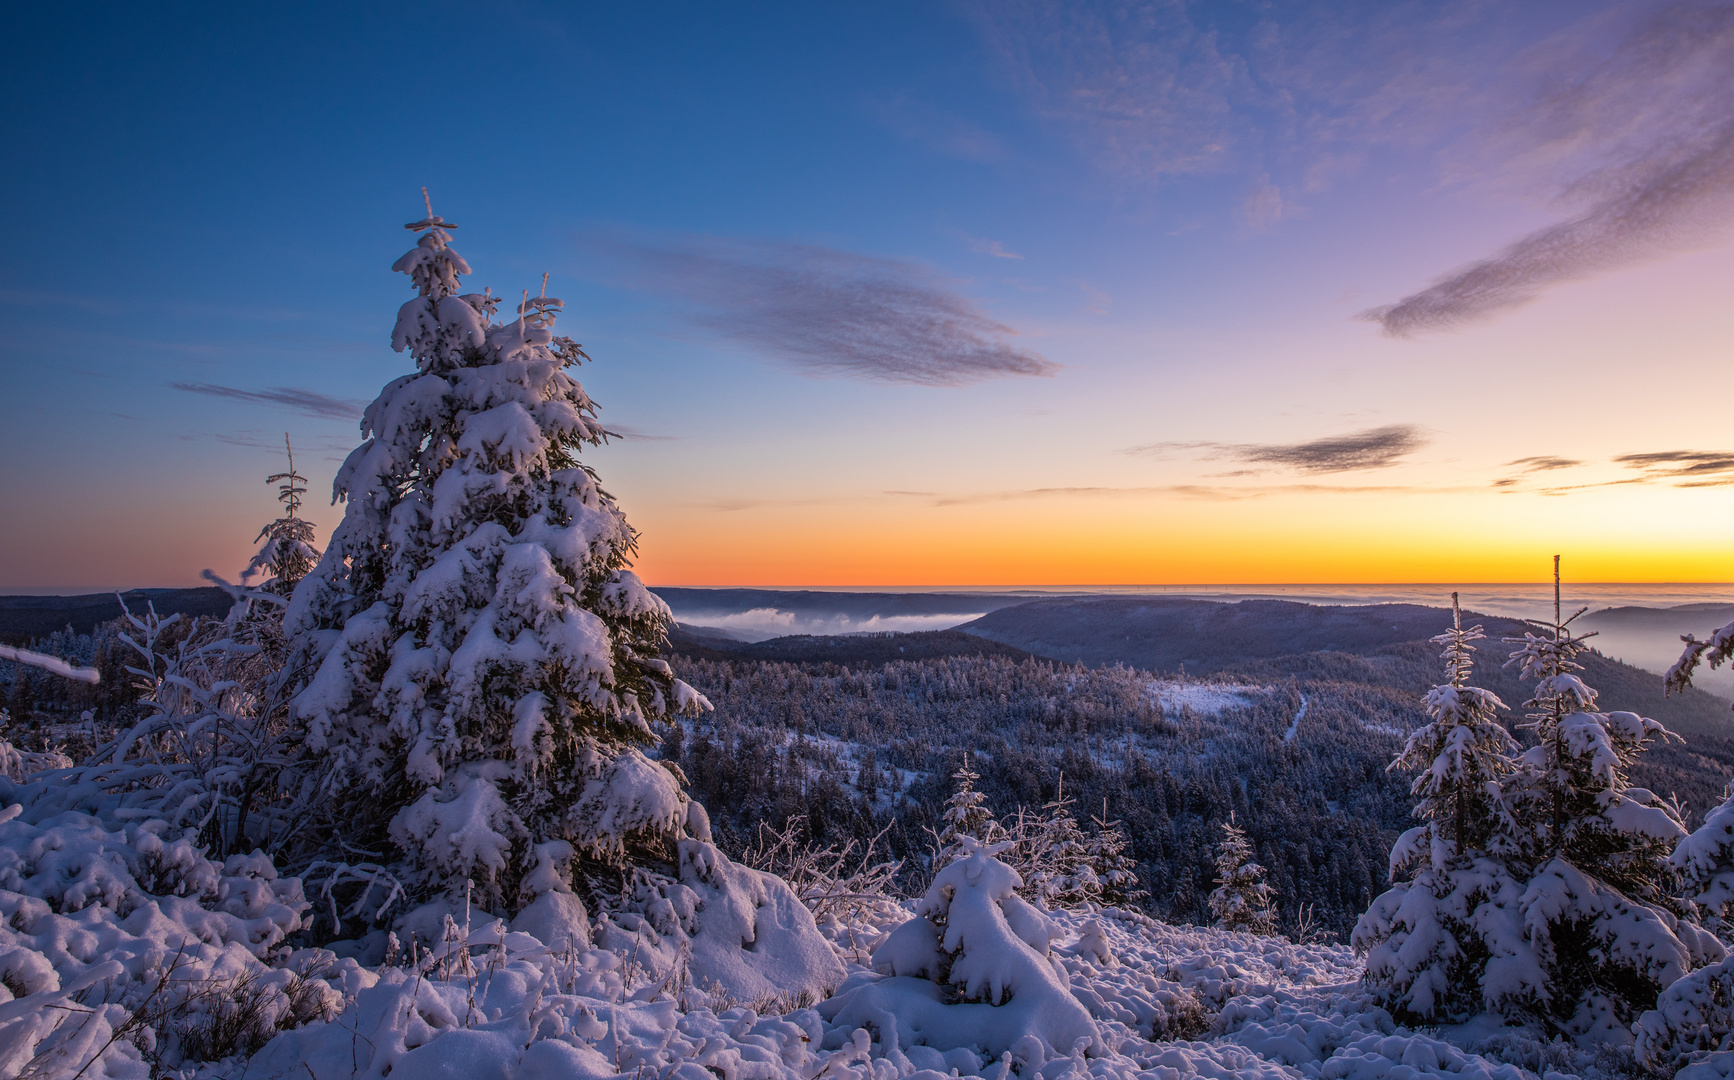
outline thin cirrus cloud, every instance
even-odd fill
[[[303,388],[275,387],[259,391],[253,391],[207,383],[174,382],[170,384],[174,389],[213,397],[288,408],[312,417],[350,420],[359,418],[362,412],[361,402],[333,397]]]
[[[1286,468],[1309,474],[1335,473],[1384,468],[1398,463],[1400,459],[1426,445],[1429,441],[1421,429],[1415,425],[1396,424],[1302,442],[1265,444],[1206,442],[1165,442],[1130,448],[1127,453],[1162,457],[1177,452],[1198,452],[1207,460],[1231,460],[1250,465]],[[1258,470],[1241,470],[1231,475],[1250,475]]]
[[[966,234],[959,234],[971,251],[975,253],[988,255],[996,258],[1016,260],[1025,259],[1022,254],[1008,250],[1001,241],[970,236]]]
[[[937,386],[957,386],[1001,377],[1053,375],[1059,367],[1037,353],[1015,345],[1016,330],[991,318],[934,271],[917,263],[872,257],[816,246],[758,241],[690,238],[656,244],[617,237],[590,237],[588,245],[620,269],[628,286],[675,298],[688,305],[693,323],[751,350],[784,361],[812,375]]]
[[[1257,230],[1292,212],[1291,190],[1318,189],[1361,169],[1373,144],[1425,144],[1463,120],[1464,110],[1489,94],[1483,66],[1498,66],[1520,20],[1510,11],[1485,5],[1439,5],[1431,8],[1358,0],[1329,5],[1277,1],[1252,8],[1187,0],[966,0],[965,6],[998,66],[1025,92],[1035,112],[1067,135],[1108,174],[1156,183],[1178,177],[1238,171],[1252,184],[1240,211],[1242,223]]]
[[[1723,234],[1734,213],[1734,98],[1726,90],[1734,65],[1734,5],[1716,3],[1669,5],[1650,14],[1602,57],[1593,37],[1544,60],[1549,71],[1541,98],[1513,126],[1513,135],[1553,176],[1556,201],[1576,210],[1566,219],[1521,237],[1496,254],[1472,264],[1395,303],[1362,314],[1394,338],[1450,329],[1530,302],[1552,287],[1698,246]]]

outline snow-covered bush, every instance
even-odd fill
[[[994,1057],[1010,1052],[1027,1072],[1059,1056],[1107,1053],[1108,1048],[1094,1020],[1070,990],[1069,977],[1049,949],[1061,930],[1046,914],[1015,895],[1022,882],[1016,871],[995,856],[1008,849],[1005,843],[989,846],[964,836],[961,855],[938,874],[910,920],[894,930],[872,956],[875,973],[853,976],[834,998],[820,1005],[820,1013],[843,1030],[871,1024],[882,1046],[907,1054],[907,1047],[924,1046],[939,1051],[983,1051]],[[964,1062],[945,1059],[953,1068]]]
[[[1218,846],[1215,858],[1218,886],[1209,896],[1209,905],[1217,927],[1228,930],[1244,930],[1259,934],[1275,933],[1276,916],[1272,903],[1275,891],[1264,881],[1265,871],[1254,859],[1254,852],[1245,832],[1236,825],[1231,814],[1229,821],[1222,823],[1223,836]]]
[[[73,763],[71,758],[57,751],[31,751],[18,748],[7,738],[12,719],[6,709],[0,707],[0,778],[21,782],[39,772],[69,768]]]
[[[877,922],[893,915],[901,922],[902,906],[893,884],[900,867],[899,861],[881,858],[877,851],[884,834],[872,838],[858,853],[853,839],[840,847],[819,848],[803,840],[807,818],[797,815],[780,832],[761,822],[757,845],[742,856],[751,868],[773,874],[785,882],[811,911],[819,925],[828,930],[862,922]]]
[[[584,860],[621,863],[642,852],[671,863],[688,814],[677,776],[641,755],[667,716],[708,706],[655,655],[669,620],[668,608],[627,569],[636,535],[578,453],[605,438],[592,402],[566,369],[586,358],[576,343],[552,331],[562,301],[526,293],[514,316],[495,322],[498,300],[488,293],[458,294],[468,264],[449,246],[451,224],[430,212],[410,227],[420,240],[393,268],[408,275],[419,293],[399,310],[392,346],[414,358],[417,370],[388,384],[363,415],[364,441],[340,468],[333,489],[347,510],[318,565],[296,588],[285,620],[293,669],[306,669],[292,706],[310,751],[320,759],[333,836],[362,850],[397,845],[427,884],[462,887],[471,879],[486,906],[513,909],[532,899],[519,887],[536,866],[535,845],[559,839]]]

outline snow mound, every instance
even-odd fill
[[[905,1047],[928,1047],[938,1051],[978,1049],[994,1056],[1009,1052],[1028,1069],[1059,1057],[1102,1056],[1108,1049],[1092,1017],[1071,991],[1067,971],[1049,955],[1051,942],[1061,931],[1046,915],[1014,895],[1022,881],[1014,870],[994,857],[1009,845],[983,845],[973,837],[963,836],[963,856],[940,870],[912,919],[893,931],[873,956],[874,972],[855,975],[836,997],[820,1006],[821,1015],[845,1028],[874,1026],[889,1056]]]
[[[597,944],[633,958],[650,980],[671,988],[689,986],[719,1001],[800,1004],[821,1000],[844,980],[845,970],[830,941],[820,932],[811,913],[782,879],[733,862],[713,845],[700,839],[679,842],[679,881],[646,879],[639,887],[633,910],[604,915],[597,923]]]

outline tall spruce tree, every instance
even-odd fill
[[[1491,691],[1471,686],[1476,642],[1485,636],[1480,625],[1464,629],[1457,593],[1452,594],[1452,628],[1431,640],[1442,647],[1446,681],[1428,691],[1421,702],[1430,722],[1413,732],[1389,767],[1413,772],[1414,815],[1424,822],[1401,835],[1390,855],[1391,889],[1378,897],[1354,929],[1353,945],[1368,954],[1366,979],[1387,1009],[1419,1021],[1460,1020],[1511,999],[1533,997],[1541,982],[1528,970],[1531,953],[1516,915],[1524,868],[1510,863],[1522,855],[1521,833],[1502,785],[1514,769],[1519,746],[1497,718],[1505,706]]]
[[[1657,740],[1679,739],[1658,722],[1630,712],[1597,710],[1598,692],[1584,683],[1577,658],[1589,647],[1569,626],[1587,608],[1562,618],[1558,556],[1554,557],[1555,617],[1551,629],[1512,639],[1511,663],[1536,684],[1524,724],[1538,741],[1522,755],[1517,772],[1506,785],[1526,829],[1517,839],[1533,869],[1521,900],[1527,931],[1547,988],[1542,1012],[1562,1030],[1585,1035],[1625,1027],[1671,982],[1724,952],[1713,936],[1691,921],[1692,912],[1675,898],[1680,884],[1669,856],[1685,834],[1680,806],[1628,781],[1639,755]]]
[[[399,310],[391,344],[414,359],[416,370],[388,383],[361,419],[364,438],[334,479],[334,500],[346,500],[345,514],[318,566],[297,585],[286,618],[294,671],[306,672],[293,703],[310,750],[321,759],[336,838],[364,849],[395,842],[413,878],[463,889],[466,879],[495,907],[515,908],[547,884],[551,867],[570,880],[569,855],[620,864],[635,858],[667,859],[688,825],[688,803],[676,774],[642,755],[670,714],[709,707],[656,656],[671,614],[628,568],[637,536],[579,453],[605,439],[591,400],[567,371],[587,358],[575,342],[553,332],[562,301],[526,291],[515,312],[501,319],[492,293],[458,293],[469,266],[449,245],[453,227],[428,208],[425,218],[407,225],[420,239],[392,268],[409,276],[418,294]],[[707,832],[697,811],[692,831]]]

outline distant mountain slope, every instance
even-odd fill
[[[90,633],[97,624],[122,616],[122,607],[113,592],[69,596],[0,596],[0,639],[20,642],[42,637],[70,626],[78,633]],[[147,604],[153,604],[158,614],[219,615],[229,611],[231,602],[221,589],[214,587],[180,589],[135,589],[124,593],[127,604],[140,613]]]
[[[1183,664],[1188,674],[1207,674],[1248,660],[1319,651],[1366,653],[1400,642],[1428,639],[1445,629],[1450,615],[1444,609],[1415,605],[1325,606],[1279,600],[1250,600],[1233,603],[1178,598],[1080,597],[1039,600],[997,610],[956,629],[1060,660],[1080,660],[1092,666],[1117,662],[1161,672],[1176,672]],[[1473,616],[1493,637],[1521,632],[1521,623],[1510,619]]]
[[[900,660],[922,660],[962,656],[1002,657],[1018,661],[1032,657],[1027,651],[976,636],[955,631],[927,631],[908,633],[862,634],[831,636],[796,635],[749,643],[733,641],[706,633],[695,633],[677,628],[669,634],[669,652],[691,657],[715,660],[756,660],[803,664],[826,663],[859,667],[878,666]]]

